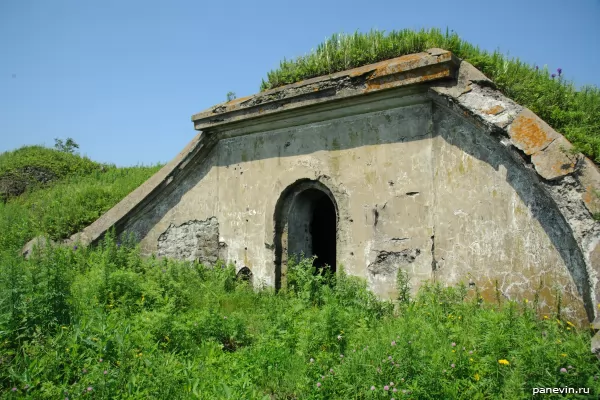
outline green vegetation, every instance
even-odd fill
[[[436,47],[452,51],[456,56],[469,62],[490,78],[507,97],[530,109],[575,145],[577,149],[600,164],[600,89],[594,86],[584,87],[577,90],[573,84],[564,78],[560,67],[553,74],[547,69],[529,65],[516,58],[510,58],[497,51],[490,53],[468,43],[463,40],[455,33],[443,33],[437,29],[417,31],[403,30],[386,33],[379,31],[372,31],[368,33],[356,33],[352,35],[336,34],[318,46],[316,50],[305,56],[301,56],[294,60],[282,60],[279,69],[267,73],[267,81],[262,81],[261,90],[266,90],[313,77],[324,75],[400,56],[419,52]]]
[[[95,219],[156,171],[159,166],[78,170],[45,188],[35,188],[0,205],[0,396],[7,398],[185,399],[276,399],[529,398],[534,387],[589,387],[592,394],[600,394],[600,366],[589,350],[590,332],[577,329],[559,315],[538,319],[536,303],[484,304],[474,290],[427,285],[411,299],[407,274],[398,274],[399,295],[396,303],[379,301],[367,290],[365,282],[339,272],[337,276],[319,275],[308,259],[290,263],[287,288],[277,293],[269,289],[254,290],[247,282],[237,280],[233,266],[218,265],[214,270],[195,263],[140,257],[138,248],[129,240],[119,242],[110,234],[98,248],[52,247],[34,253],[28,261],[17,255],[24,242],[42,232],[57,240],[68,236]],[[43,148],[40,158],[50,154]]]
[[[6,202],[0,202],[0,252],[15,252],[29,240],[44,233],[54,240],[64,239],[77,232],[92,222],[140,185],[158,170],[161,166],[118,168],[113,165],[101,165],[81,156],[38,146],[29,146],[13,151],[0,154],[0,190],[3,178],[8,185],[15,183],[13,179],[19,171],[32,181],[25,191],[19,197],[9,196]],[[22,172],[45,171],[44,176],[53,176],[49,181],[38,180],[39,175]]]
[[[589,350],[589,333],[578,331],[565,320],[536,318],[535,303],[487,305],[465,288],[444,288],[434,285],[425,286],[414,300],[405,299],[396,306],[375,300],[363,281],[342,274],[328,278],[314,273],[311,259],[291,266],[289,290],[276,293],[267,289],[256,292],[246,282],[236,281],[233,266],[208,269],[199,264],[153,259],[141,259],[135,247],[127,243],[117,244],[111,235],[98,249],[55,248],[36,255],[29,261],[3,258],[0,273],[0,305],[0,385],[4,396],[36,398],[71,398],[167,399],[190,398],[213,399],[362,399],[416,398],[435,399],[529,398],[534,387],[585,387],[593,394],[600,393],[600,366]]]

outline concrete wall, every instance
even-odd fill
[[[247,134],[220,132],[223,138],[174,186],[160,195],[123,228],[138,234],[144,252],[210,262],[217,255],[241,268],[249,267],[255,284],[275,285],[275,205],[285,189],[299,180],[310,179],[323,183],[333,193],[338,209],[337,260],[348,273],[366,278],[372,290],[382,297],[394,297],[397,268],[407,269],[415,290],[423,280],[437,280],[451,284],[463,281],[479,289],[490,300],[494,300],[496,284],[505,297],[532,300],[536,290],[546,311],[555,305],[555,289],[560,288],[563,294],[563,306],[568,318],[584,320],[585,263],[564,219],[553,202],[542,192],[537,175],[524,169],[499,142],[462,116],[420,94],[407,105],[360,106],[352,115],[310,122],[287,121],[289,126],[272,130],[266,128]]]

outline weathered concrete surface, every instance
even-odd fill
[[[168,166],[84,232],[83,239],[94,242],[111,226],[137,234],[145,254],[153,253],[208,262],[219,257],[252,274],[254,284],[277,286],[284,282],[287,255],[300,250],[314,251],[316,197],[302,195],[308,189],[320,190],[335,204],[335,258],[349,273],[366,278],[371,289],[382,297],[394,297],[398,269],[407,270],[415,291],[423,280],[436,280],[446,283],[471,282],[487,299],[496,299],[496,286],[503,297],[518,300],[539,298],[542,313],[555,312],[558,291],[562,294],[563,315],[583,325],[597,317],[600,297],[600,227],[592,215],[600,211],[600,173],[594,164],[580,154],[575,155],[569,142],[528,110],[502,95],[482,73],[443,50],[433,50],[293,84],[213,107],[192,117],[195,127],[203,132]]]

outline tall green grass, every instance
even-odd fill
[[[199,264],[152,258],[143,260],[135,246],[128,242],[118,243],[110,234],[98,249],[54,248],[33,256],[29,261],[3,258],[0,267],[0,391],[4,397],[22,398],[171,399],[188,398],[211,399],[447,399],[530,398],[534,387],[588,387],[592,396],[600,394],[600,366],[589,350],[589,333],[577,330],[564,320],[538,320],[534,304],[507,302],[501,305],[486,305],[464,287],[446,288],[427,284],[414,299],[405,298],[397,305],[376,300],[362,280],[342,274],[326,278],[317,274],[309,258],[290,266],[290,286],[277,294],[268,289],[256,291],[247,282],[237,281],[232,265],[208,269]]]
[[[557,70],[559,66],[553,67],[551,72],[547,67],[540,68],[525,63],[496,51],[490,53],[461,39],[456,33],[443,32],[437,29],[415,31],[406,29],[387,33],[374,30],[367,33],[337,34],[326,40],[310,53],[292,60],[283,59],[278,69],[267,72],[267,80],[262,81],[261,90],[266,90],[313,77],[324,75],[400,56],[419,52],[436,47],[451,51],[457,56],[471,63],[496,83],[499,89],[508,97],[520,104],[529,108],[574,144],[577,150],[582,152],[596,162],[600,164],[600,90],[594,86],[588,86],[578,89]]]

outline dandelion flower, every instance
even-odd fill
[[[499,364],[504,365],[508,365],[510,364],[508,360],[504,359],[500,359],[502,360],[498,360]]]

